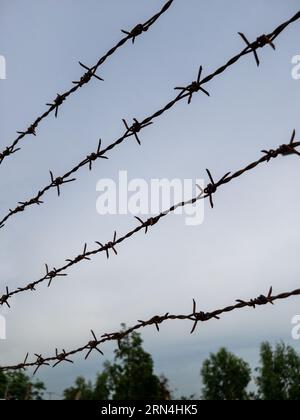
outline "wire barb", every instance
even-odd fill
[[[36,136],[36,130],[37,124],[35,123],[31,125],[30,125],[26,131],[17,131],[17,135],[18,134],[24,135],[31,134],[35,136]],[[16,149],[14,152],[18,151],[19,150],[21,149]]]
[[[209,198],[211,208],[214,208],[213,195],[214,194],[215,194],[218,188],[218,186],[222,185],[226,179],[227,179],[230,174],[230,172],[226,174],[216,183],[215,183],[210,171],[207,168],[206,171],[209,177],[210,181],[210,182],[204,190],[204,192]]]
[[[37,359],[35,363],[36,365],[36,369],[34,371],[33,375],[35,375],[40,367],[43,366],[48,366],[51,364],[47,363],[47,362],[45,358],[43,358],[41,354],[36,354],[34,355],[38,358]]]
[[[4,149],[4,151],[0,153],[0,165],[4,159],[8,156],[13,154],[20,150],[20,148],[17,148],[17,149],[11,146],[12,147],[6,147],[6,149]]]
[[[188,98],[190,102],[193,95],[193,88],[178,88],[186,90],[182,92],[162,108],[150,116],[146,118],[141,122],[135,119],[132,127],[130,127],[124,119],[123,121],[126,128],[126,133],[106,147],[96,158],[94,154],[87,156],[79,163],[61,178],[66,179],[72,174],[78,171],[87,164],[91,170],[92,168],[92,162],[96,159],[103,157],[105,153],[112,150],[123,142],[129,137],[134,135],[137,142],[141,144],[138,134],[142,128],[147,126],[157,118],[161,116],[183,99]],[[196,84],[192,84],[188,86],[196,86],[199,81],[201,86],[207,83],[223,73],[242,58],[248,54],[252,53],[252,49],[246,48],[241,51],[240,53],[233,57],[224,65],[208,76],[201,80],[201,72],[202,68],[200,67]],[[272,42],[292,23],[299,19],[300,19],[300,11],[292,17],[292,18],[275,29],[271,34],[267,36]],[[50,184],[39,191],[34,199],[39,199],[54,185]],[[17,212],[12,211],[0,220],[0,229],[4,227],[4,223]],[[264,35],[259,37],[260,41],[256,43],[255,47],[260,48],[267,43],[262,41],[266,36]],[[172,1],[169,1],[162,10],[166,9],[171,6]],[[31,205],[31,199],[25,203],[25,207]],[[290,154],[291,149],[285,149],[285,154]],[[294,143],[293,148],[298,147]],[[154,23],[149,21],[149,25]],[[154,21],[158,18],[155,16]]]
[[[267,45],[269,45],[274,49],[272,50],[276,50],[274,43],[272,41],[270,36],[264,35],[261,36],[257,38],[257,39],[254,43],[250,43],[247,38],[242,32],[237,32],[246,44],[248,46],[249,50],[253,52],[256,63],[259,68],[260,64],[260,61],[258,56],[257,51],[258,48],[262,48]]]
[[[62,95],[61,95],[57,93],[57,96],[53,102],[54,103],[47,103],[46,105],[50,107],[50,108],[55,110],[55,118],[57,118],[58,114],[58,110],[61,105],[62,105],[66,98],[64,94]]]
[[[88,71],[81,77],[79,81],[73,81],[72,83],[81,87],[85,84],[87,84],[91,79],[93,77],[100,81],[104,81],[104,79],[96,75],[95,73],[97,69],[97,67],[93,67],[91,68],[85,65],[79,61],[80,66],[84,68],[84,69]]]
[[[68,357],[68,356],[65,350],[63,348],[62,353],[58,353],[57,347],[55,350],[57,360],[59,360],[52,366],[53,368],[55,367],[62,362],[67,362],[73,364],[74,362],[66,357]]]
[[[268,163],[271,159],[277,158],[279,155],[286,156],[290,155],[295,154],[300,157],[300,154],[298,150],[295,149],[300,145],[300,142],[295,142],[296,132],[294,129],[289,144],[284,144],[280,146],[275,150],[274,149],[266,150],[262,150],[262,153],[266,154],[266,159]]]
[[[106,254],[108,260],[109,258],[109,251],[111,248],[116,256],[118,254],[115,248],[116,243],[116,239],[117,235],[116,230],[114,233],[113,240],[107,243],[105,246]]]
[[[85,355],[85,360],[87,359],[93,350],[95,350],[103,356],[104,354],[98,347],[100,342],[99,341],[96,336],[93,330],[91,330],[92,335],[94,339],[95,340],[89,341],[89,342],[87,346],[86,346],[89,350],[86,356]]]
[[[92,260],[88,257],[87,248],[87,244],[84,245],[83,253],[81,254],[80,254],[72,260],[73,259],[66,259],[66,262],[73,264],[71,265],[76,264],[84,260]]]
[[[101,145],[102,141],[100,138],[98,145],[98,147],[96,153],[94,153],[94,152],[87,156],[87,158],[89,165],[89,169],[91,172],[92,168],[92,163],[99,158],[108,160],[108,157],[103,155],[101,152]]]
[[[70,179],[70,180],[62,178],[64,177],[59,177],[55,178],[53,175],[52,171],[50,171],[51,181],[51,186],[57,188],[57,192],[59,197],[60,195],[60,186],[64,184],[76,181],[76,178]]]
[[[47,264],[45,264],[46,269],[46,273],[45,280],[49,280],[48,285],[49,288],[51,284],[53,279],[57,277],[65,277],[68,275],[65,273],[60,273],[61,270],[56,270],[58,269],[54,268],[50,271],[49,272],[49,268]],[[36,285],[34,283],[29,286],[26,287],[31,290],[35,290],[34,286]],[[19,290],[21,290],[20,288]]]
[[[151,217],[147,220],[145,222],[140,218],[137,216],[134,217],[140,222],[141,226],[145,228],[145,234],[149,233],[148,232],[149,227],[151,227],[155,225],[158,222],[159,218],[157,217]]]
[[[144,32],[148,30],[148,29],[146,26],[145,28],[143,24],[139,24],[135,26],[131,31],[121,30],[121,32],[125,34],[130,38],[132,38],[132,42],[133,44],[135,43],[135,39]]]
[[[8,300],[10,296],[9,290],[7,286],[6,287],[6,294],[2,295],[0,299],[0,304],[1,306],[5,304],[6,305],[7,305],[9,309],[10,307],[10,306],[8,302]]]

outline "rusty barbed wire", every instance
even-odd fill
[[[210,75],[201,80],[202,72],[202,65],[197,76],[197,80],[193,82],[186,87],[176,87],[175,89],[181,91],[178,95],[166,105],[158,111],[140,122],[134,117],[132,125],[128,124],[126,120],[123,120],[126,130],[124,134],[115,141],[102,150],[100,141],[97,151],[90,154],[72,169],[63,175],[55,178],[51,174],[51,183],[39,190],[36,196],[26,201],[19,202],[17,206],[13,209],[9,209],[9,212],[0,221],[0,229],[4,227],[5,223],[13,216],[23,211],[29,206],[42,204],[41,198],[50,190],[53,188],[57,189],[58,195],[60,195],[60,186],[66,183],[75,181],[75,178],[67,179],[82,168],[88,166],[91,171],[93,162],[99,159],[107,159],[106,153],[110,151],[122,143],[127,139],[134,136],[138,144],[141,145],[141,141],[138,135],[142,130],[152,124],[156,118],[161,116],[179,102],[188,97],[188,102],[190,105],[193,94],[200,91],[207,95],[210,95],[202,86],[207,83],[237,62],[240,58],[257,50],[274,41],[281,32],[290,24],[300,18],[300,11],[293,18],[276,28],[271,34],[261,36],[253,43],[248,46],[240,53],[231,59],[223,66]]]
[[[16,365],[0,367],[0,371],[13,371],[22,370],[28,368],[35,368],[34,374],[43,366],[50,366],[55,367],[62,362],[75,363],[70,358],[75,355],[80,353],[87,352],[84,359],[87,359],[93,350],[97,351],[101,356],[105,355],[99,347],[105,343],[115,341],[121,349],[123,339],[127,336],[134,332],[153,325],[159,333],[160,329],[159,326],[167,321],[178,320],[190,321],[192,323],[191,334],[195,332],[197,324],[207,322],[213,319],[220,320],[221,315],[245,308],[254,308],[270,304],[274,306],[274,302],[300,295],[300,289],[275,295],[273,295],[273,288],[271,287],[266,295],[261,295],[249,301],[238,299],[236,304],[209,312],[198,311],[195,299],[193,299],[192,311],[190,314],[174,315],[169,313],[154,316],[148,320],[138,320],[137,324],[125,330],[111,333],[105,333],[98,339],[93,330],[91,330],[92,340],[85,345],[74,350],[68,352],[63,349],[60,353],[56,347],[55,352],[55,356],[44,357],[40,354],[34,354],[36,360],[28,363],[29,353],[27,353],[24,361]]]
[[[123,30],[121,31],[127,35],[123,38],[101,58],[98,61],[94,66],[90,67],[87,66],[81,62],[78,63],[85,71],[78,81],[73,81],[73,87],[67,91],[61,94],[57,93],[56,97],[52,102],[45,104],[50,108],[40,116],[24,131],[18,131],[19,136],[15,139],[11,145],[6,147],[0,154],[0,165],[9,156],[20,150],[21,149],[17,147],[21,140],[28,135],[32,135],[36,136],[36,130],[41,122],[54,112],[57,118],[59,108],[63,103],[70,96],[82,87],[90,82],[94,78],[100,81],[104,80],[95,73],[104,63],[111,56],[121,47],[130,40],[134,43],[136,37],[140,36],[143,32],[147,32],[150,27],[170,8],[174,0],[169,0],[163,7],[160,12],[156,14],[144,23],[136,25],[132,30],[128,31]]]
[[[256,168],[259,164],[268,163],[272,160],[280,156],[295,155],[300,156],[296,148],[300,146],[300,142],[295,142],[296,132],[294,129],[289,143],[281,145],[277,149],[263,150],[263,156],[245,167],[233,173],[227,173],[218,180],[220,181],[215,182],[208,168],[207,172],[210,182],[203,190],[200,186],[197,186],[200,190],[199,194],[189,200],[178,203],[172,206],[167,210],[154,217],[151,217],[145,221],[138,217],[135,218],[139,221],[139,225],[125,235],[118,238],[115,230],[113,239],[105,244],[98,241],[95,242],[99,247],[91,251],[87,251],[87,244],[84,245],[83,252],[72,259],[66,259],[67,264],[58,269],[54,268],[51,271],[46,263],[46,274],[40,279],[25,286],[10,292],[6,286],[6,293],[0,297],[0,306],[7,305],[10,309],[9,299],[18,294],[27,291],[35,291],[36,286],[47,281],[49,287],[54,279],[58,277],[68,275],[64,272],[75,265],[87,260],[91,257],[105,251],[107,258],[110,258],[110,251],[117,255],[116,247],[139,232],[145,229],[145,233],[148,233],[149,228],[155,225],[164,217],[173,212],[178,208],[193,204],[202,199],[208,198],[212,209],[214,206],[213,197],[220,187],[243,175],[245,173]]]

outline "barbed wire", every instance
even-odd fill
[[[273,295],[273,288],[271,287],[267,294],[247,301],[238,299],[236,304],[209,312],[198,311],[195,299],[193,299],[192,311],[190,314],[174,315],[169,313],[154,316],[148,320],[138,320],[137,324],[128,329],[111,333],[106,333],[101,335],[99,340],[93,330],[91,330],[92,338],[87,344],[74,350],[68,352],[63,349],[60,353],[56,347],[54,356],[45,357],[41,354],[35,354],[36,360],[28,363],[29,353],[27,353],[24,361],[16,365],[6,366],[0,367],[0,371],[21,370],[28,368],[35,368],[34,374],[43,366],[50,366],[55,367],[61,363],[66,362],[73,364],[74,362],[70,357],[83,352],[87,352],[85,358],[86,360],[92,352],[97,351],[101,356],[105,355],[99,347],[106,342],[117,342],[120,349],[121,348],[123,339],[134,332],[153,325],[159,333],[161,324],[167,321],[178,320],[190,321],[192,323],[191,334],[195,332],[197,324],[207,322],[213,319],[220,320],[220,316],[224,314],[245,308],[254,308],[270,304],[274,305],[275,301],[287,299],[291,297],[300,295],[300,289],[275,295]]]
[[[134,118],[131,126],[123,119],[126,130],[124,134],[105,148],[101,150],[101,139],[99,142],[98,147],[96,152],[92,152],[73,168],[63,175],[55,178],[51,171],[51,182],[46,186],[38,191],[34,197],[26,201],[20,201],[14,209],[9,209],[9,212],[0,221],[0,229],[4,227],[6,222],[13,216],[19,213],[24,212],[27,207],[34,205],[39,205],[43,204],[42,198],[47,192],[53,188],[57,189],[58,194],[60,197],[61,186],[77,180],[74,178],[68,179],[82,168],[88,166],[91,171],[93,162],[99,159],[108,159],[106,154],[129,138],[134,137],[138,144],[141,145],[141,141],[138,134],[145,128],[153,123],[155,119],[161,116],[183,99],[188,98],[189,105],[194,94],[201,91],[207,95],[210,95],[202,86],[207,83],[233,65],[241,58],[246,55],[255,52],[256,58],[258,49],[270,44],[274,47],[274,41],[284,29],[292,23],[300,18],[300,11],[292,18],[275,29],[271,34],[258,37],[256,41],[250,44],[237,55],[232,58],[223,66],[210,75],[201,80],[202,70],[201,66],[195,81],[185,87],[176,87],[175,89],[181,91],[178,95],[166,105],[158,111],[140,122]]]
[[[52,102],[45,104],[50,108],[40,116],[24,131],[17,131],[18,136],[11,145],[6,147],[0,154],[0,165],[9,156],[20,150],[21,149],[17,147],[22,139],[28,135],[32,135],[36,136],[36,130],[42,121],[46,119],[50,114],[55,113],[55,117],[57,117],[59,108],[65,101],[69,97],[82,87],[90,82],[94,78],[103,81],[101,77],[97,76],[96,72],[107,60],[110,57],[126,43],[130,40],[134,43],[136,38],[149,29],[171,6],[174,0],[169,0],[163,7],[160,12],[156,14],[144,23],[136,25],[132,30],[128,31],[122,30],[126,37],[124,37],[102,57],[98,61],[94,66],[90,67],[87,66],[80,61],[79,64],[85,71],[78,81],[73,81],[73,87],[67,91],[61,94],[57,93],[56,97]]]
[[[123,236],[117,238],[117,233],[114,231],[113,239],[105,244],[97,241],[97,248],[91,251],[87,251],[87,244],[84,245],[83,252],[74,258],[66,260],[66,264],[58,269],[54,267],[51,271],[46,263],[46,274],[38,280],[30,283],[13,291],[9,291],[8,287],[6,287],[6,293],[0,297],[0,306],[5,304],[10,308],[9,300],[14,296],[25,291],[35,291],[38,285],[47,281],[49,287],[55,278],[63,276],[67,276],[66,271],[73,266],[90,259],[94,256],[104,251],[108,259],[112,251],[117,256],[116,247],[142,230],[148,233],[149,228],[155,225],[164,217],[173,212],[178,208],[194,204],[200,200],[208,198],[213,209],[214,206],[213,197],[220,187],[243,175],[245,173],[254,169],[259,165],[263,163],[268,163],[272,160],[280,156],[295,155],[300,156],[296,148],[300,146],[300,142],[295,142],[296,133],[294,129],[289,143],[281,145],[276,149],[262,150],[263,156],[245,167],[233,173],[227,173],[218,180],[220,181],[215,182],[211,173],[208,169],[206,169],[210,182],[203,190],[200,186],[197,186],[200,190],[199,194],[189,200],[178,203],[172,206],[167,210],[154,217],[151,217],[145,221],[138,217],[136,217],[140,224]]]

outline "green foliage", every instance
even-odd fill
[[[38,381],[33,383],[27,375],[20,371],[6,373],[0,372],[0,399],[21,400],[42,400],[43,392],[45,388],[43,383]]]
[[[282,343],[276,345],[274,351],[269,343],[262,343],[260,352],[261,366],[257,369],[258,373],[256,380],[258,388],[258,397],[263,400],[300,400],[300,357],[293,348]]]
[[[144,350],[142,346],[142,340],[140,334],[135,332],[125,337],[120,344],[119,348],[115,350],[114,362],[105,362],[103,372],[98,375],[94,386],[90,383],[86,383],[82,377],[76,380],[75,386],[65,390],[64,395],[65,399],[72,400],[76,399],[103,400],[111,399],[116,400],[166,400],[171,399],[171,394],[169,387],[168,380],[164,377],[159,378],[154,373],[152,356]]]
[[[160,387],[160,399],[163,400],[172,400],[172,392],[171,392],[168,378],[167,378],[163,375],[161,375],[159,379]]]
[[[251,380],[251,369],[247,363],[222,347],[219,352],[215,354],[211,354],[209,358],[204,363],[201,371],[203,382],[203,399],[208,400],[248,400],[247,388]]]
[[[67,400],[93,400],[93,388],[91,382],[86,382],[86,380],[82,377],[78,377],[75,382],[74,386],[64,390],[64,399]]]
[[[112,398],[115,400],[143,400],[141,399],[153,400],[161,398],[160,391],[160,382],[158,377],[153,372],[153,361],[151,355],[143,350],[142,345],[142,340],[140,334],[134,332],[126,337],[121,343],[119,349],[115,350],[115,360],[113,364],[107,365],[107,369],[110,374],[111,380],[111,386]]]

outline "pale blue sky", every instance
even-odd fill
[[[43,286],[34,294],[25,294],[12,301],[12,309],[7,313],[8,339],[0,343],[2,364],[19,362],[27,351],[50,355],[56,347],[71,349],[88,341],[90,328],[100,333],[117,330],[122,321],[130,325],[140,319],[167,312],[184,313],[190,311],[193,297],[204,311],[233,303],[236,298],[249,298],[266,292],[271,285],[279,292],[299,287],[298,246],[300,198],[297,187],[300,165],[296,156],[277,160],[233,182],[217,193],[213,212],[207,204],[204,225],[196,227],[185,227],[184,216],[169,216],[146,236],[141,234],[119,247],[119,256],[106,262],[104,255],[73,269],[68,277],[54,283],[50,290]],[[291,79],[292,57],[300,53],[298,21],[276,40],[277,51],[266,48],[260,52],[261,68],[257,70],[253,56],[248,56],[207,86],[212,98],[199,94],[194,97],[191,105],[182,102],[141,134],[142,148],[131,140],[112,151],[109,160],[96,163],[91,174],[87,169],[79,173],[77,182],[66,186],[60,198],[52,191],[45,198],[45,205],[30,209],[12,220],[1,233],[0,262],[1,291],[7,284],[11,289],[40,278],[46,261],[50,266],[60,266],[67,257],[77,255],[85,241],[91,246],[95,240],[110,241],[114,229],[123,234],[136,224],[132,216],[100,217],[96,212],[96,184],[101,177],[117,179],[119,170],[127,170],[130,178],[205,178],[205,168],[210,168],[217,178],[258,158],[261,149],[275,147],[288,140],[293,128],[299,129],[300,82]],[[123,133],[122,119],[145,118],[173,98],[175,86],[187,84],[195,79],[200,63],[204,68],[204,75],[213,71],[244,46],[236,32],[242,31],[251,39],[268,32],[298,11],[298,0],[209,0],[175,0],[174,5],[148,32],[116,53],[99,71],[105,82],[95,80],[72,97],[59,111],[59,118],[50,117],[38,128],[38,136],[25,138],[22,150],[0,167],[1,215],[21,201],[30,197],[49,180],[49,168],[59,175],[95,149],[100,136],[106,146]],[[23,130],[46,108],[44,104],[69,87],[82,73],[77,60],[93,65],[121,36],[120,29],[129,29],[137,23],[146,20],[162,6],[163,0],[22,0],[0,0],[0,52],[7,60],[7,80],[0,80],[1,149],[14,139],[16,130]],[[189,336],[189,324],[171,323],[162,326],[159,336],[153,329],[144,330],[145,347],[153,355],[157,372],[165,374],[179,394],[200,393],[199,372],[202,360],[221,346],[226,346],[252,363],[257,363],[259,343],[264,340],[291,342],[291,318],[300,312],[298,298],[273,306],[235,313],[201,326],[195,335]],[[74,365],[41,370],[39,376],[51,391],[60,392],[80,374],[92,379],[103,362],[95,355],[85,362],[79,357]],[[103,349],[107,358],[111,358],[114,346],[106,345]],[[300,350],[300,342],[294,342],[295,347]]]

